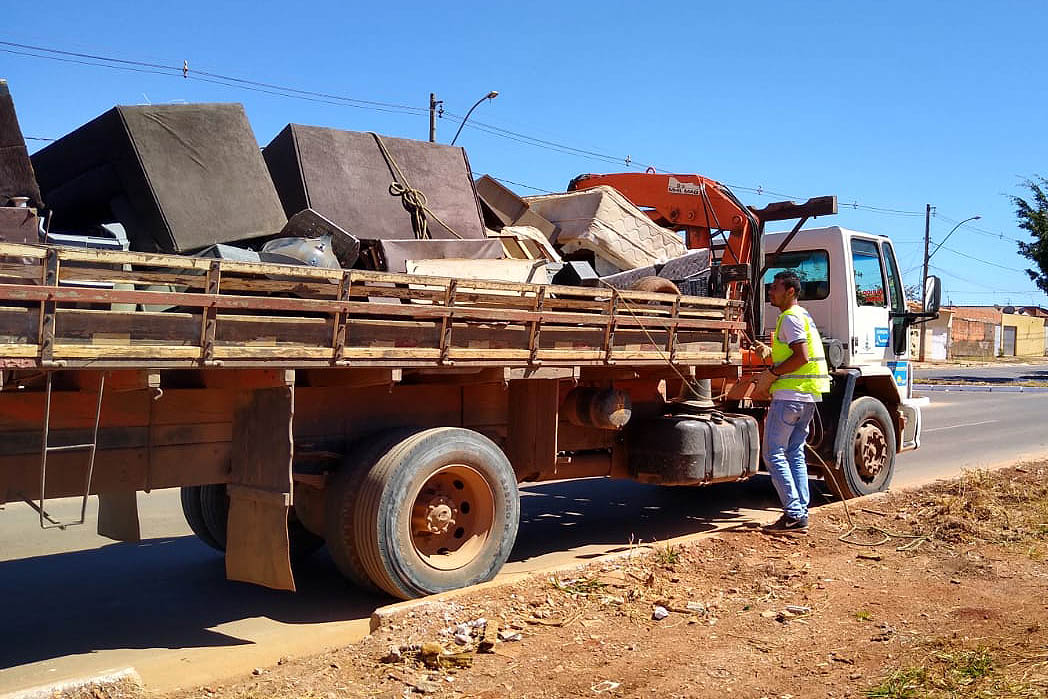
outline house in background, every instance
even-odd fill
[[[1033,317],[1041,318],[1044,323],[1044,331],[1045,355],[1048,356],[1048,309],[1038,306],[1023,306],[1018,308],[1020,308],[1022,312]]]
[[[928,361],[943,361],[951,357],[950,353],[951,329],[954,313],[946,307],[940,309],[938,318],[929,321],[925,324],[924,347],[924,359]],[[921,357],[920,346],[921,324],[910,326],[910,356],[916,359]],[[910,302],[909,307],[911,311],[919,312],[922,304],[915,302]]]
[[[1045,356],[1047,311],[1042,315],[1035,315],[1022,307],[1001,306],[954,306],[943,309],[951,311],[953,316],[950,331],[948,357],[994,357],[999,356],[1040,357]],[[991,343],[990,336],[990,327],[993,333]]]

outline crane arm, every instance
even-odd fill
[[[568,191],[585,189],[601,185],[611,186],[637,206],[645,210],[655,223],[664,227],[685,232],[688,249],[711,247],[713,232],[719,230],[727,233],[727,246],[721,260],[722,264],[741,264],[749,262],[754,242],[756,219],[751,212],[741,205],[725,186],[711,179],[693,174],[648,173],[589,174],[579,176],[569,184]]]

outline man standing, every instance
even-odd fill
[[[777,521],[762,528],[767,533],[807,533],[810,496],[805,455],[805,442],[817,402],[821,401],[821,394],[829,392],[830,384],[821,337],[811,316],[797,303],[802,283],[795,272],[785,271],[776,274],[768,293],[769,301],[781,311],[772,339],[772,366],[758,378],[758,392],[769,392],[772,398],[765,422],[762,454],[785,512]]]

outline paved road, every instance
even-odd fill
[[[389,599],[365,595],[345,585],[323,551],[297,570],[298,593],[282,593],[224,580],[222,557],[193,538],[182,520],[176,490],[141,495],[143,543],[122,545],[97,537],[85,528],[64,532],[38,530],[34,513],[22,504],[9,504],[0,514],[0,597],[6,601],[0,614],[7,642],[0,644],[0,692],[134,664],[154,689],[205,682],[217,675],[248,671],[253,667],[275,662],[280,656],[307,653],[346,644],[366,634],[369,612]],[[595,479],[533,485],[523,491],[521,533],[506,574],[585,560],[628,546],[631,539],[653,541],[773,516],[776,503],[766,477],[747,482],[694,490],[662,489],[629,482]],[[962,468],[992,465],[1031,455],[1048,455],[1048,436],[1041,417],[1048,408],[1048,394],[935,394],[926,415],[924,448],[900,457],[895,484],[902,487],[958,473]]]
[[[1048,381],[1048,361],[1032,362],[1021,364],[1003,364],[987,366],[939,366],[929,365],[916,367],[914,377],[918,383],[923,379],[971,381],[1005,385],[1018,381]]]

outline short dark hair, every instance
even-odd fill
[[[800,278],[795,272],[787,270],[777,272],[774,276],[774,281],[781,281],[787,289],[793,289],[797,297],[800,297],[802,288]]]

